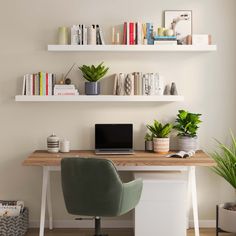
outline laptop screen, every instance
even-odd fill
[[[132,149],[133,147],[133,125],[131,124],[95,124],[95,149]]]

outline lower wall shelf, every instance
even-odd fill
[[[141,96],[137,95],[133,96],[123,96],[107,95],[89,96],[85,95],[71,96],[32,96],[18,95],[16,96],[15,97],[15,101],[20,102],[174,102],[183,101],[185,97],[181,96],[168,95],[158,96]]]

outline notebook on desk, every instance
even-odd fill
[[[105,154],[114,155],[125,155],[134,154],[133,147],[133,125],[131,124],[96,124],[95,127],[95,153],[99,155],[107,155]]]

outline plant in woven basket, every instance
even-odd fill
[[[156,120],[155,119],[153,125],[147,125],[148,130],[152,133],[153,137],[153,140],[154,152],[161,153],[167,153],[169,150],[169,135],[171,132],[173,125],[169,123],[165,124],[162,124]]]

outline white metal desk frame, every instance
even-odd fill
[[[157,171],[188,171],[188,200],[191,200],[193,211],[194,226],[195,232],[195,236],[200,236],[199,232],[198,209],[197,197],[196,184],[196,179],[195,166],[117,166],[118,171],[144,172]],[[40,225],[40,229],[39,236],[44,236],[45,219],[46,207],[46,203],[47,203],[49,219],[49,229],[53,230],[53,224],[52,207],[51,200],[50,177],[50,171],[60,171],[60,166],[43,166],[43,172],[42,193],[41,206]]]

